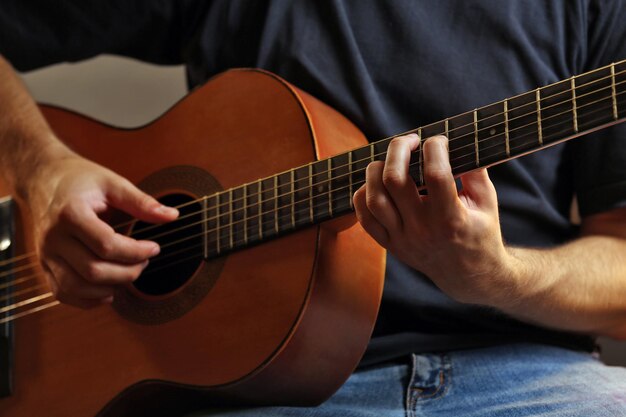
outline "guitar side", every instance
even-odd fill
[[[384,253],[355,222],[339,227],[332,221],[206,263],[196,271],[189,282],[215,281],[200,303],[183,314],[160,324],[139,324],[120,315],[117,309],[107,306],[85,311],[61,305],[15,321],[15,388],[12,396],[0,400],[0,412],[17,417],[44,414],[51,416],[125,415],[130,414],[169,415],[224,402],[302,405],[317,404],[332,394],[352,372],[366,347],[376,318],[384,271]],[[157,178],[148,189],[158,195],[180,191],[200,198],[203,184],[217,184],[224,190],[365,144],[363,136],[352,124],[326,106],[274,76],[265,72],[241,70],[220,75],[187,97],[157,121],[136,130],[115,129],[56,108],[42,107],[54,131],[77,152],[110,168],[138,184],[145,184],[147,178]],[[160,180],[159,172],[174,168],[176,181]],[[26,222],[23,237],[31,235]],[[26,239],[26,251],[33,247]]]

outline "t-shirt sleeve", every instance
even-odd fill
[[[584,138],[574,140],[572,144],[574,155],[574,178],[579,208],[582,217],[621,207],[626,207],[626,122],[621,124],[593,133]],[[626,59],[626,2],[620,0],[612,1],[599,0],[591,2],[589,10],[588,40],[585,72],[600,67]],[[626,117],[626,96],[617,94],[617,105],[620,117]],[[625,81],[626,64],[621,64],[615,68],[618,82]]]
[[[123,55],[158,64],[179,64],[185,61],[186,48],[193,35],[198,17],[208,2],[193,2],[185,0],[111,0],[102,1],[85,0],[3,0],[0,6],[0,54],[4,56],[21,72],[56,63],[78,61],[103,53]]]

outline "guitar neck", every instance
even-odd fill
[[[441,134],[448,137],[450,161],[455,176],[477,169],[495,165],[576,137],[626,120],[626,59],[619,62],[498,102],[406,132],[417,133],[422,139]],[[353,211],[352,195],[365,181],[365,169],[370,162],[385,159],[391,137],[333,157],[308,164],[276,175],[205,197],[204,202],[210,225],[205,244],[207,257],[211,258],[319,223]],[[412,155],[409,172],[419,188],[424,186],[422,146]]]

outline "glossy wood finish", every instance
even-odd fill
[[[100,415],[165,415],[225,401],[284,404],[317,404],[333,393],[351,373],[363,353],[375,321],[383,283],[384,253],[364,232],[357,223],[344,221],[341,227],[313,227],[228,256],[216,284],[199,305],[181,318],[156,326],[139,325],[121,318],[110,306],[87,311],[61,305],[16,321],[15,392],[12,397],[0,400],[0,414],[10,416],[93,416],[115,398]],[[42,107],[55,132],[78,152],[113,169],[136,183],[161,168],[183,165],[197,166],[209,172],[226,189],[365,144],[363,136],[351,123],[326,106],[271,74],[253,70],[234,70],[218,76],[185,99],[158,120],[136,131],[115,129],[56,108]],[[199,273],[192,279],[204,279]]]

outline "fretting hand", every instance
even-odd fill
[[[511,272],[511,265],[514,261],[505,248],[500,229],[496,191],[484,168],[462,175],[463,192],[458,193],[450,165],[447,139],[441,135],[424,140],[424,175],[428,195],[420,195],[416,186],[409,174],[410,154],[420,146],[420,140],[416,134],[406,136],[394,138],[389,145],[386,161],[371,162],[366,171],[366,184],[355,193],[354,201],[357,217],[364,228],[375,240],[398,258],[412,267],[423,272],[444,292],[461,302],[494,305],[512,289],[519,285]]]

